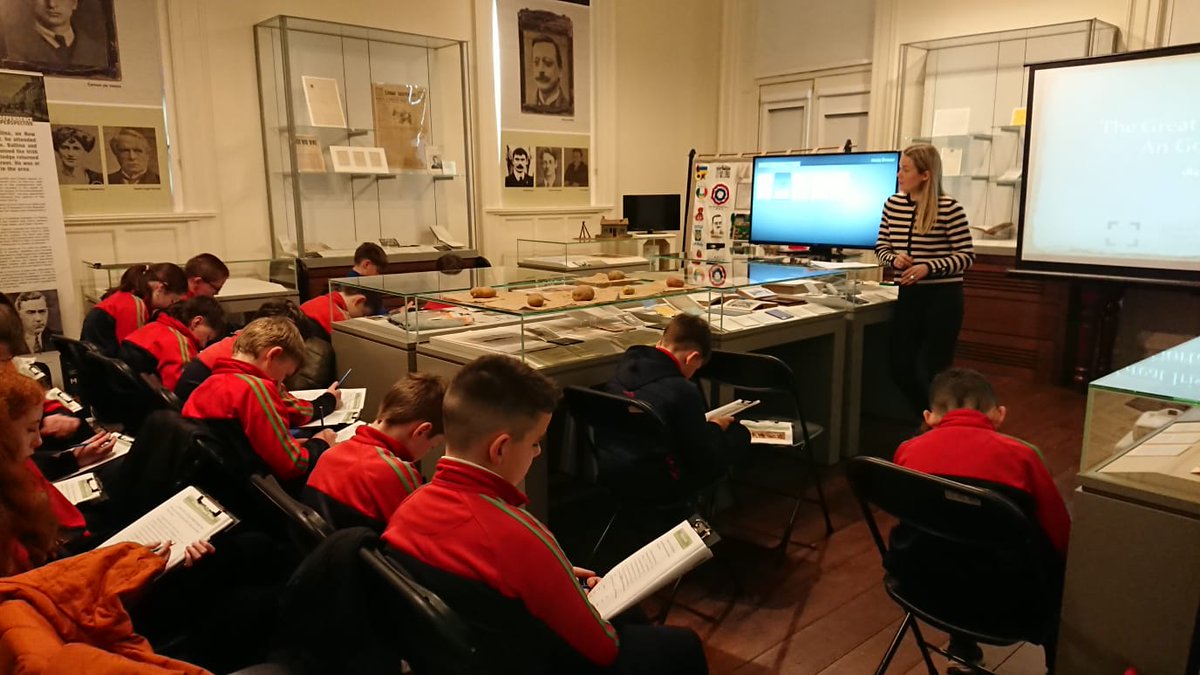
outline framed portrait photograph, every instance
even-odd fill
[[[563,177],[563,183],[565,187],[589,187],[588,147],[563,147],[564,172]]]
[[[535,188],[563,188],[563,173],[562,154],[563,148],[556,147],[537,146],[535,154]]]
[[[113,0],[0,0],[0,67],[41,72],[46,75],[111,80],[121,80],[121,72]]]
[[[525,113],[569,117],[575,117],[575,94],[573,21],[568,16],[547,11],[526,8],[519,10],[517,18],[520,67],[520,90],[521,111]]]
[[[22,323],[23,337],[28,353],[35,354],[53,350],[53,346],[49,339],[50,335],[61,335],[63,330],[57,289],[45,289],[8,294]]]
[[[106,176],[106,185],[161,185],[157,139],[157,129],[150,127],[103,127],[103,134],[105,139],[106,161],[109,171]]]
[[[81,185],[104,185],[104,177],[101,159],[101,139],[98,126],[51,124],[51,140],[55,155],[57,173],[60,186]]]
[[[534,166],[530,149],[525,145],[505,146],[505,174],[504,187],[509,188],[530,188],[534,187],[533,170]]]

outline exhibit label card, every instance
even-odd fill
[[[304,75],[302,79],[307,108],[312,126],[323,127],[346,128],[346,122],[336,79]]]

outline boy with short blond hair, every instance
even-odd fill
[[[340,506],[351,510],[382,530],[398,505],[424,482],[416,463],[441,443],[443,438],[443,399],[446,387],[440,377],[424,373],[412,373],[394,384],[384,397],[374,421],[359,427],[352,438],[333,447],[323,454],[308,479],[308,489],[320,493]]]
[[[382,539],[420,579],[482,629],[484,654],[511,659],[512,672],[598,672],[675,674],[708,672],[699,640],[692,631],[670,627],[632,626],[619,630],[602,618],[588,600],[587,591],[599,581],[592,572],[572,566],[550,531],[523,508],[528,499],[518,488],[536,457],[560,395],[554,382],[519,360],[499,355],[479,358],[463,367],[448,386],[443,405],[447,449],[431,482],[417,490],[394,511]],[[481,584],[485,593],[475,593]]]
[[[237,420],[253,449],[274,475],[282,480],[298,479],[306,475],[318,455],[333,443],[334,433],[325,429],[303,443],[289,435],[289,428],[311,419],[314,410],[332,410],[340,397],[335,385],[311,403],[298,401],[289,395],[281,383],[299,367],[305,356],[304,342],[296,326],[285,317],[268,317],[254,320],[243,329],[234,342],[232,358],[218,358],[211,374],[190,396],[182,412],[185,417],[202,420]]]

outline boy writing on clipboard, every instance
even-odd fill
[[[396,509],[382,538],[404,565],[478,629],[485,650],[513,665],[510,672],[549,673],[593,671],[611,673],[699,674],[708,672],[699,638],[691,630],[659,626],[615,625],[601,618],[585,591],[598,583],[594,573],[572,566],[548,528],[522,508],[528,499],[518,488],[536,457],[560,395],[554,383],[522,362],[505,356],[485,356],[465,366],[450,383],[443,404],[446,450],[430,483],[416,491]]]

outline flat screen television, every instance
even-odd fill
[[[804,245],[821,249],[843,248],[874,249],[884,203],[896,192],[900,152],[888,151],[755,157],[754,161],[751,209],[750,241],[755,244]]]
[[[629,220],[629,230],[646,232],[657,231],[678,231],[681,225],[681,198],[679,194],[653,194],[649,195],[623,195],[623,216]]]

